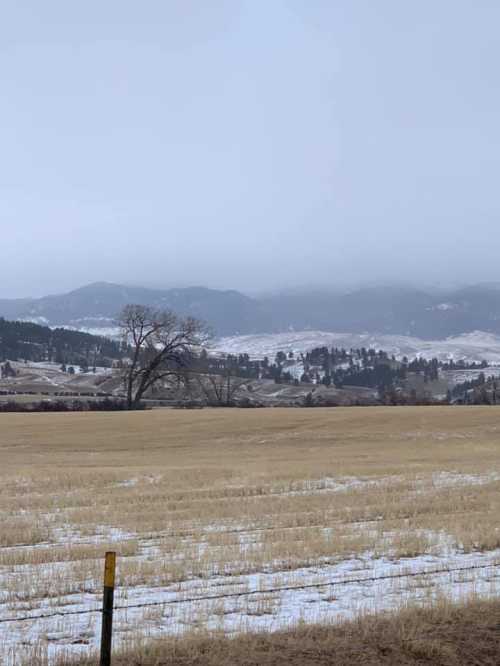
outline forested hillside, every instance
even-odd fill
[[[0,360],[6,360],[51,361],[63,364],[74,364],[92,366],[110,366],[113,360],[121,357],[119,343],[105,338],[62,328],[51,329],[48,327],[28,322],[10,321],[0,318]]]

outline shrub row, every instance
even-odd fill
[[[102,400],[90,401],[74,400],[70,401],[56,400],[42,400],[37,402],[27,403],[22,403],[11,400],[4,402],[0,402],[0,412],[20,412],[24,413],[37,412],[66,412],[105,411],[122,411],[127,410],[127,403],[123,400],[106,398]],[[141,404],[138,409],[146,409],[145,405]]]

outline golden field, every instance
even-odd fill
[[[262,576],[262,588],[293,582],[307,582],[344,562],[359,562],[354,571],[370,572],[370,562],[410,563],[422,556],[445,558],[449,555],[495,554],[500,545],[500,409],[489,407],[427,407],[369,408],[166,410],[120,413],[2,414],[0,418],[0,618],[45,608],[78,608],[98,604],[104,550],[112,548],[118,552],[118,600],[155,599],[155,591],[176,590],[179,594],[213,592],[214,588],[243,591],[256,583],[252,576]],[[269,593],[261,597],[188,608],[182,621],[185,627],[202,626],[208,618],[237,616],[260,619],[278,616],[283,603],[279,594]],[[156,633],[168,630],[168,615],[156,608],[134,617],[135,627],[143,623]],[[80,645],[95,646],[97,632],[91,620]],[[20,627],[12,637],[12,654],[24,633]],[[42,626],[39,639],[51,643]]]

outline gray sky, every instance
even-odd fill
[[[410,280],[426,282],[500,280],[500,205],[498,180],[500,169],[499,1],[495,0],[233,0],[208,2],[189,0],[84,0],[7,0],[3,5],[0,26],[0,227],[1,235],[0,296],[56,293],[95,280],[174,286],[192,284],[257,290],[311,283]]]

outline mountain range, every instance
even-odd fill
[[[126,303],[138,303],[171,309],[182,315],[191,315],[206,321],[219,336],[280,332],[294,330],[317,330],[360,333],[364,332],[413,336],[425,339],[440,339],[479,330],[500,335],[500,283],[484,284],[437,292],[409,287],[368,287],[344,292],[315,289],[285,292],[253,298],[235,290],[218,290],[201,287],[166,289],[156,289],[97,282],[64,294],[22,299],[0,299],[0,316],[7,319],[28,320],[52,326],[64,326],[104,333],[113,327],[113,320]]]

